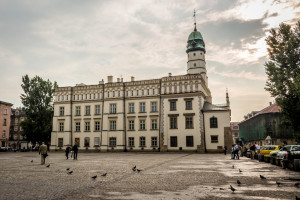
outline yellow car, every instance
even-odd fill
[[[265,156],[270,154],[270,152],[279,150],[281,147],[282,146],[276,145],[264,145],[266,146],[262,146],[260,149],[260,154],[266,155]]]

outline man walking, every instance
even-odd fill
[[[237,157],[235,158],[239,159],[239,146],[236,144],[235,143],[234,150],[234,157]]]
[[[45,164],[45,160],[47,153],[47,147],[43,141],[42,144],[39,149],[39,153],[41,156],[41,165],[44,165]]]
[[[65,151],[66,157],[67,160],[69,155],[70,149],[70,148],[71,147],[67,146]]]
[[[74,145],[72,150],[74,151],[74,160],[78,160],[77,159],[78,148],[76,144]]]

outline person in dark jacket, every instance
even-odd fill
[[[74,160],[77,160],[78,148],[76,144],[75,144],[72,149],[74,152]]]
[[[224,155],[226,155],[227,151],[227,146],[224,146]]]
[[[69,153],[71,148],[68,146],[67,147],[65,151],[66,159],[68,159]]]

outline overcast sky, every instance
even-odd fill
[[[108,75],[113,75],[115,81],[117,77],[123,77],[125,81],[130,81],[130,76],[135,76],[136,80],[159,78],[166,75],[170,72],[174,75],[181,75],[186,74],[186,44],[188,36],[193,30],[193,9],[197,9],[197,28],[203,36],[206,46],[206,60],[208,73],[209,85],[215,104],[225,103],[226,88],[228,88],[231,103],[232,115],[232,121],[241,121],[244,115],[254,110],[261,110],[274,100],[264,89],[266,80],[264,64],[268,58],[266,48],[265,39],[270,28],[277,27],[283,22],[293,25],[300,19],[300,2],[289,0],[284,1],[240,0],[168,0],[84,0],[35,0],[29,1],[0,0],[0,100],[13,103],[15,108],[22,105],[20,100],[22,76],[27,74],[31,77],[38,75],[45,79],[57,82],[59,86],[73,86],[78,83],[91,84],[96,84],[103,79],[106,83]]]

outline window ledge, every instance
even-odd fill
[[[147,129],[140,129],[137,131],[147,131]]]
[[[88,130],[84,131],[85,132],[92,132],[90,131],[86,131]]]
[[[136,131],[134,130],[126,130],[129,131]]]

